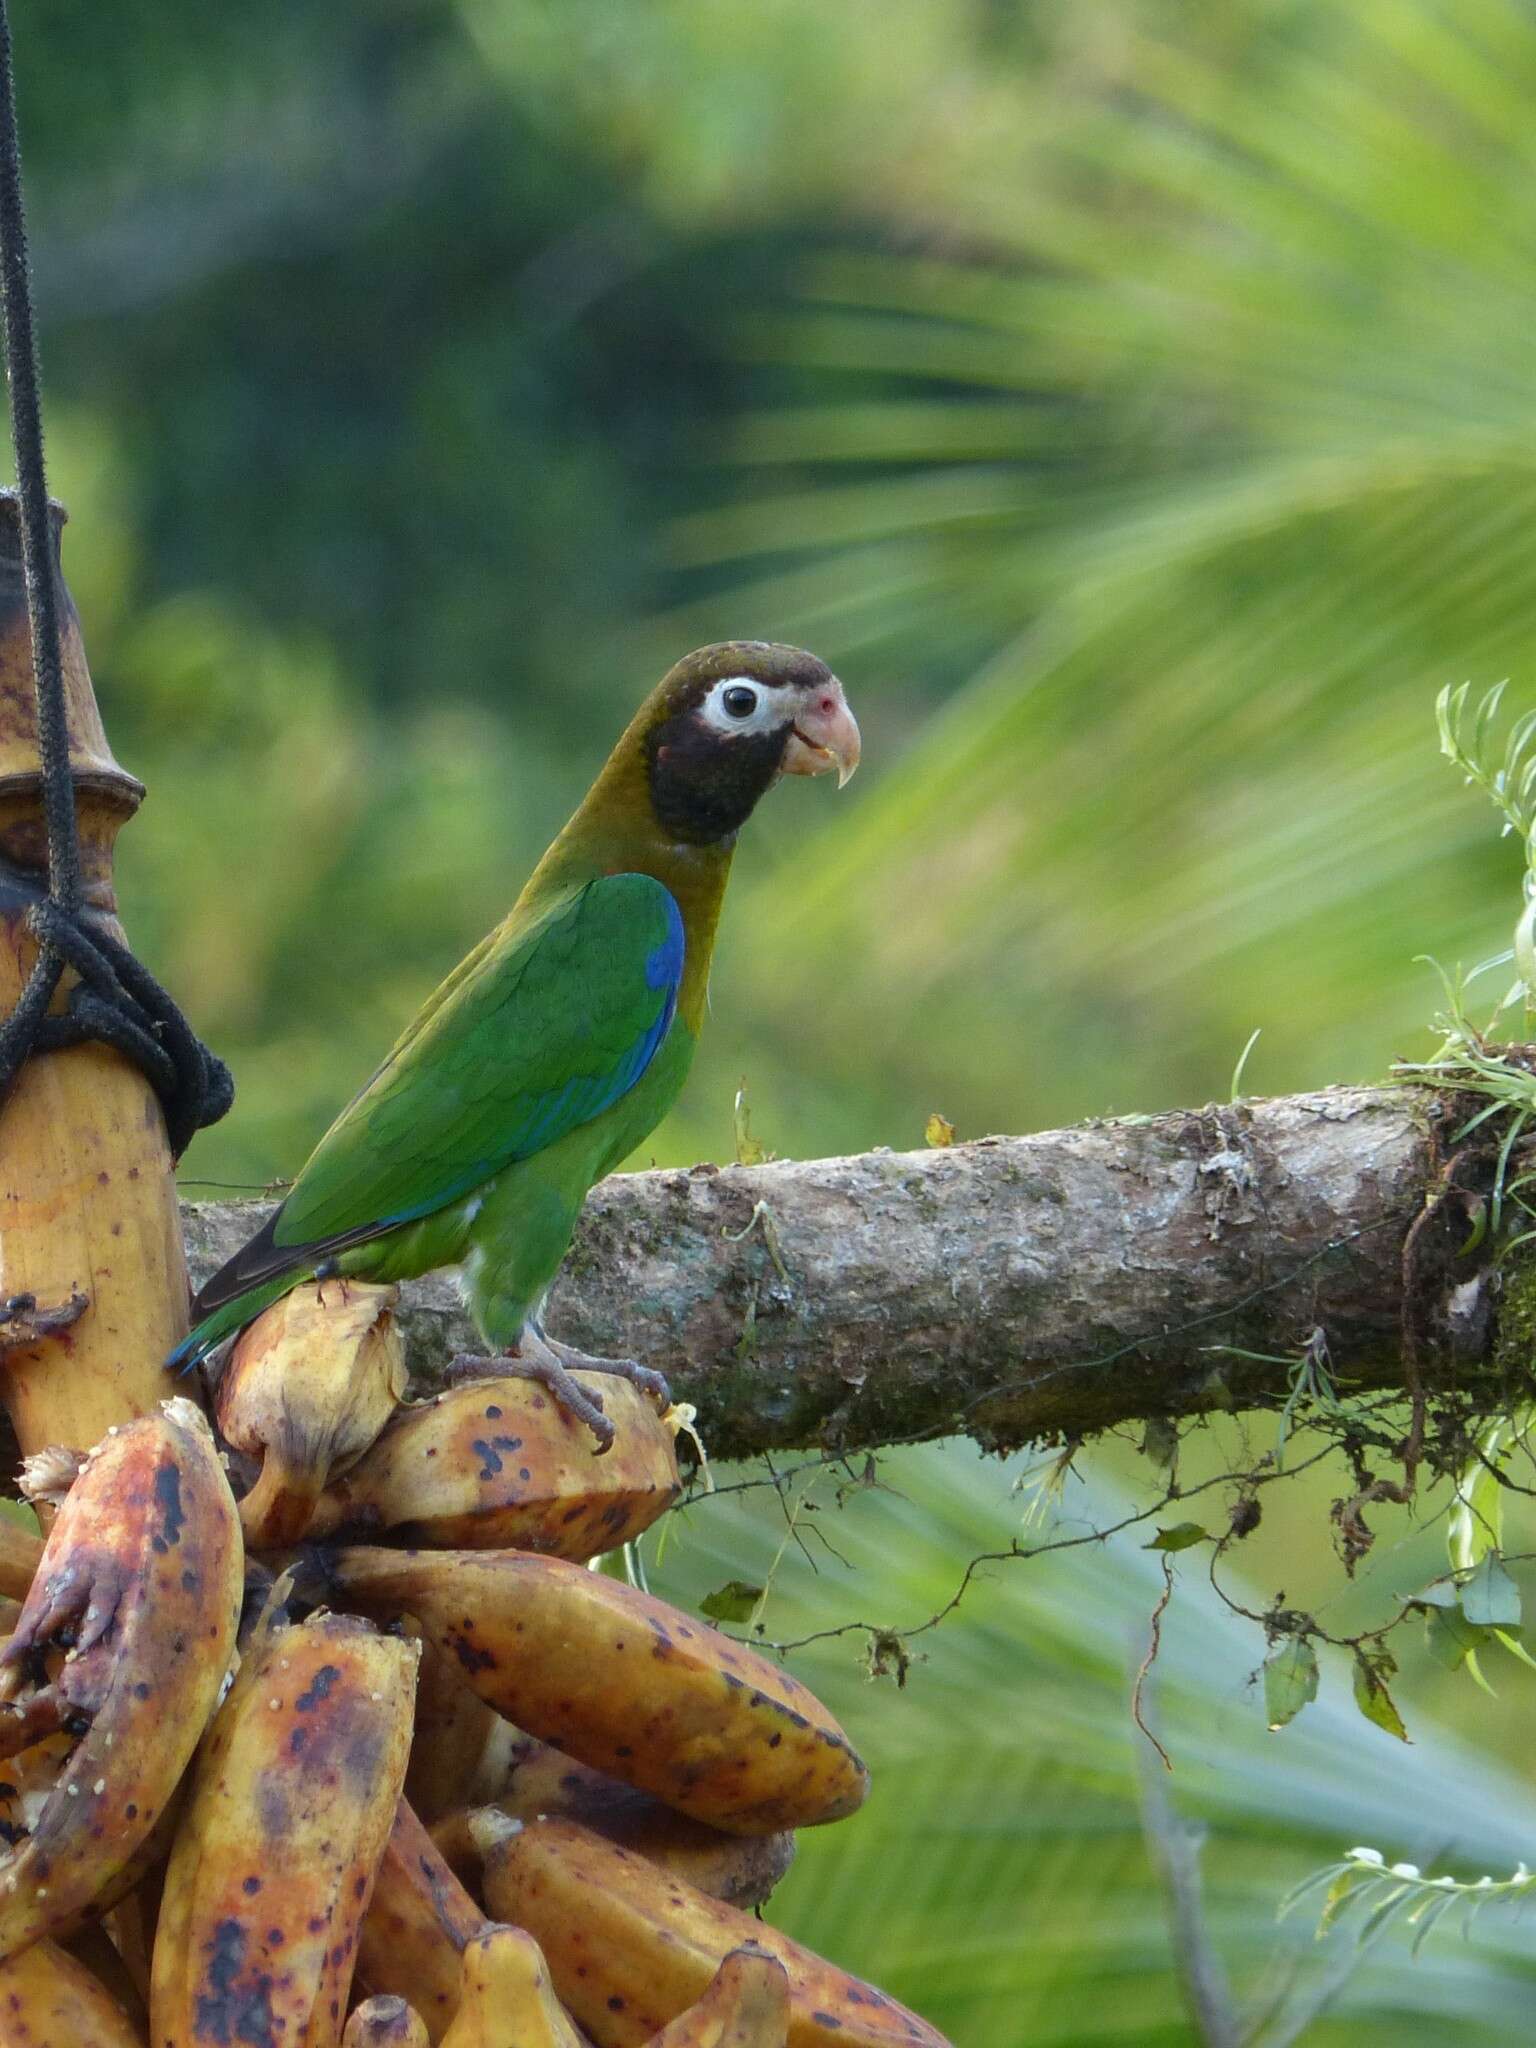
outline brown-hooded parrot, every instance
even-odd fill
[[[541,1379],[607,1443],[612,1427],[566,1368],[622,1372],[664,1391],[657,1377],[626,1361],[592,1359],[546,1336],[539,1315],[588,1191],[653,1131],[681,1091],[703,1022],[713,941],[737,835],[761,797],[784,774],[854,773],[861,739],[839,682],[818,658],[790,646],[743,640],[708,646],[681,659],[644,701],[582,803],[543,857],[508,915],[432,994],[372,1077],[322,1137],[283,1202],[195,1299],[196,1324],[170,1362],[190,1366],[301,1281],[338,1275],[385,1282],[457,1266],[469,1309],[499,1368]]]

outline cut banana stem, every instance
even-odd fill
[[[788,1976],[782,1962],[757,1945],[735,1949],[725,1957],[701,1999],[653,2038],[648,2048],[786,2048],[790,2018]]]
[[[757,1834],[830,1821],[854,1812],[866,1795],[868,1774],[837,1723],[808,1690],[756,1653],[650,1596],[562,1560],[515,1551],[400,1551],[356,1546],[337,1552],[325,1568],[333,1591],[377,1613],[412,1613],[439,1650],[458,1661],[468,1684],[499,1713],[583,1762],[652,1793],[670,1806],[729,1833]]]
[[[485,1896],[490,1911],[534,1934],[545,1954],[557,1993],[600,2048],[642,2048],[705,1995],[727,1954],[746,1945],[764,1948],[784,1966],[789,1984],[789,2048],[950,2048],[934,2028],[895,2001],[741,1911],[706,1896],[675,1876],[660,1879],[646,1860],[568,1820],[543,1819],[521,1828],[505,1822],[502,1838],[486,1841]]]
[[[538,1943],[527,1933],[508,1925],[489,1928],[466,1946],[463,1959],[463,1984],[459,2011],[443,2039],[442,2048],[581,2048],[581,2038],[557,1999]]]
[[[361,1533],[388,1530],[436,1547],[527,1548],[580,1562],[630,1541],[653,1523],[677,1497],[681,1485],[672,1432],[643,1393],[624,1378],[577,1371],[573,1378],[599,1397],[616,1433],[612,1448],[600,1454],[590,1428],[534,1383],[518,1377],[475,1378],[399,1414],[369,1452],[328,1491],[316,1512],[310,1533],[320,1537],[347,1525]]]
[[[466,1684],[462,1665],[425,1641],[418,1685],[415,1731],[407,1777],[407,1796],[419,1818],[430,1824],[448,1813],[495,1799],[522,1753],[539,1746],[495,1711]]]
[[[0,1966],[0,2040],[6,2048],[144,2048],[146,2035],[88,1967],[50,1940],[38,1940]]]
[[[81,1913],[118,1895],[164,1814],[214,1706],[233,1655],[243,1582],[242,1550],[235,1506],[205,1420],[189,1402],[176,1399],[161,1413],[113,1429],[90,1457],[59,1513],[16,1628],[0,1650],[0,1691],[23,1716],[43,1698],[68,1744],[51,1739],[43,1754],[58,1770],[25,1820],[28,1831],[0,1861],[0,1957],[72,1925]]]
[[[356,2008],[348,2021],[343,2037],[343,2048],[428,2048],[429,2035],[421,2016],[402,1998],[391,1996],[376,1996],[368,1999]]]
[[[90,1042],[26,1060],[6,1095],[0,1162],[0,1211],[4,1217],[4,1279],[0,1297],[0,1391],[24,1456],[53,1443],[87,1450],[112,1426],[149,1413],[181,1390],[163,1360],[185,1330],[189,1297],[173,1169],[159,1103],[148,1078],[123,1052]],[[14,494],[0,500],[0,861],[7,883],[0,895],[0,1015],[10,1015],[38,954],[29,919],[46,892],[47,874],[37,704]],[[78,620],[57,561],[62,513],[56,511],[50,545],[60,602],[61,658],[69,757],[88,927],[122,942],[111,869],[116,835],[144,793],[111,756],[93,692]],[[71,969],[60,993],[76,983]]]
[[[397,1289],[347,1281],[304,1283],[263,1313],[239,1338],[217,1388],[216,1411],[221,1432],[235,1449],[262,1460],[259,1475],[239,1506],[249,1548],[273,1548],[296,1542],[308,1532],[317,1502],[328,1481],[368,1449],[404,1397],[407,1381],[403,1340],[393,1312]]]
[[[527,1822],[546,1813],[576,1819],[609,1839],[636,1850],[661,1869],[675,1871],[709,1894],[745,1908],[762,1904],[787,1872],[794,1857],[794,1835],[786,1830],[763,1836],[730,1835],[677,1812],[652,1795],[580,1763],[551,1746],[525,1739],[494,1799],[484,1802],[509,1818]],[[472,1826],[473,1808],[443,1818],[430,1832],[450,1865],[472,1890],[480,1881],[480,1858]]]
[[[357,1957],[358,1982],[370,1992],[396,1994],[409,2000],[419,2013],[433,2043],[441,2040],[459,2005],[464,1946],[487,1927],[487,1918],[449,1867],[406,1800],[400,1801],[378,1869],[372,1900],[360,1927]]]
[[[291,2048],[335,2048],[341,2036],[359,1931],[397,1804],[408,1750],[417,1656],[414,1644],[381,1635],[356,1617],[322,1614],[292,1628],[261,1627],[199,1757],[188,1806],[172,1852],[155,1936],[150,2006],[154,2048],[225,2048],[248,2040]]]

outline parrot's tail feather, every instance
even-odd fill
[[[175,1373],[188,1371],[205,1357],[212,1346],[202,1339],[200,1331],[193,1331],[167,1354],[165,1362],[167,1368]]]
[[[173,1371],[188,1371],[230,1337],[237,1333],[307,1276],[304,1268],[280,1274],[224,1303],[196,1324],[189,1334],[168,1354],[166,1365]]]

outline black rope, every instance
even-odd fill
[[[172,1153],[178,1157],[197,1129],[225,1115],[234,1097],[229,1068],[198,1041],[170,996],[128,950],[103,929],[83,930],[80,854],[66,712],[51,518],[46,485],[36,339],[32,311],[15,103],[11,34],[6,0],[0,0],[0,279],[12,436],[18,484],[18,517],[33,663],[48,856],[48,894],[27,913],[27,926],[40,945],[37,960],[13,1012],[0,1026],[0,1103],[30,1054],[95,1040],[114,1047],[141,1066],[161,1099]],[[67,965],[80,977],[62,1016],[47,1014]]]

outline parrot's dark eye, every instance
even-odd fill
[[[727,689],[722,693],[721,703],[727,714],[736,719],[750,718],[757,708],[758,700],[757,692],[751,687],[738,684]]]

